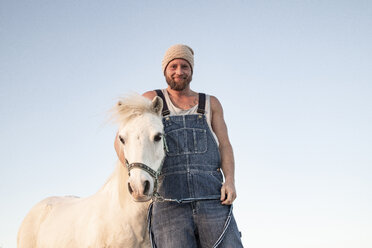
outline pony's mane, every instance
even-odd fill
[[[131,120],[132,119],[145,113],[152,113],[156,114],[152,106],[152,102],[148,99],[138,94],[132,94],[125,97],[119,98],[119,102],[117,104],[114,108],[112,117],[121,125]]]

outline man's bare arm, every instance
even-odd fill
[[[221,165],[223,173],[224,173],[225,181],[221,189],[221,198],[222,204],[228,205],[232,204],[236,197],[235,180],[234,172],[235,168],[233,150],[230,141],[229,142],[227,127],[224,119],[222,106],[216,97],[212,96],[210,98],[211,102],[212,120],[211,119],[212,128],[218,139],[219,143],[219,147],[222,163]]]

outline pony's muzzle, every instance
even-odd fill
[[[128,191],[135,201],[147,201],[151,199],[152,193],[154,186],[154,182],[151,176],[147,175],[141,171],[140,170],[136,171],[133,170],[133,172],[131,176],[128,181],[127,188],[128,186]]]
[[[143,184],[143,192],[138,192],[139,195],[143,195],[148,196],[150,193],[150,185],[151,185],[149,181],[147,180],[145,180]],[[130,182],[128,182],[128,190],[130,194],[133,194],[134,191],[132,187]]]

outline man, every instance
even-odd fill
[[[224,119],[222,106],[216,97],[203,94],[192,91],[190,87],[194,66],[194,53],[192,49],[185,45],[178,44],[170,47],[165,54],[162,64],[162,69],[168,86],[166,89],[146,92],[142,95],[152,100],[158,94],[164,101],[163,120],[167,152],[163,167],[159,192],[162,197],[181,200],[190,199],[186,203],[168,202],[155,202],[153,209],[152,230],[155,244],[158,248],[199,247],[231,247],[235,248],[242,247],[240,236],[235,220],[230,210],[232,204],[236,197],[234,177],[234,159],[232,147],[229,141],[227,129]],[[118,142],[115,142],[115,147],[118,152]],[[123,159],[123,154],[118,153],[119,158]],[[224,183],[220,168],[225,178]]]

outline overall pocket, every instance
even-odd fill
[[[206,130],[202,129],[192,128],[182,128],[175,130],[171,131],[165,134],[165,138],[168,150],[167,153],[168,156],[174,156],[186,154],[203,153],[207,152],[207,137]]]

